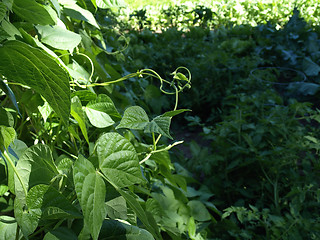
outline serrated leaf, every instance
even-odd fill
[[[84,137],[88,144],[89,144],[89,141],[86,126],[85,121],[85,117],[80,100],[78,100],[80,99],[76,96],[71,99],[71,114],[73,117],[78,123],[82,133]]]
[[[83,216],[79,212],[76,207],[71,204],[68,199],[55,189],[48,185],[40,184],[35,186],[30,189],[27,196],[26,203],[29,212],[34,214],[39,219],[44,220],[57,219],[68,218],[72,219],[76,218],[80,218]]]
[[[124,113],[124,115],[120,122],[120,124],[115,128],[117,129],[122,128],[126,128],[138,130],[143,130],[148,123],[149,123],[149,119],[148,116],[145,111],[141,107],[137,106],[133,106],[128,108],[127,108]]]
[[[14,240],[16,239],[16,235],[17,223],[15,219],[15,218],[8,216],[0,216],[0,239],[10,240]]]
[[[48,25],[46,24],[52,25],[56,24],[55,23],[54,19],[52,18],[50,14],[44,6],[40,4],[33,0],[14,0],[13,6],[13,10],[15,14],[16,14],[23,19],[28,22],[35,24]]]
[[[107,212],[108,216],[112,219],[120,219],[124,220],[128,218],[127,215],[127,207],[125,199],[121,196],[119,196],[107,202],[106,203]]]
[[[82,8],[76,4],[65,4],[63,10],[64,13],[72,18],[84,21],[99,29],[101,29],[100,28],[96,20],[91,12],[87,10]]]
[[[31,147],[24,151],[23,155],[20,158],[18,162],[16,167],[19,174],[23,182],[27,189],[27,190],[32,187],[39,184],[50,184],[51,180],[59,173],[57,169],[53,160],[52,153],[49,147],[45,145],[39,144]],[[23,190],[20,182],[15,175],[15,189],[17,197],[23,199],[25,198]]]
[[[104,181],[100,175],[96,172],[94,167],[92,163],[80,155],[75,163],[73,172],[75,188],[80,205],[83,212],[84,219],[84,223],[90,230],[91,235],[94,240],[98,239],[99,232],[103,221],[106,216],[105,198],[106,192],[106,187]]]
[[[143,182],[143,180],[139,164],[139,160],[136,152],[134,147],[128,140],[117,133],[113,133],[109,132],[102,135],[98,140],[95,147],[99,160],[99,167],[105,176],[109,179],[120,188],[130,186],[134,184],[138,184]]]
[[[170,131],[171,117],[163,116],[159,116],[157,117],[156,117],[149,123],[145,126],[144,132],[147,133],[157,133],[167,137],[171,139],[173,139],[171,135],[170,136]]]
[[[18,41],[7,41],[0,49],[0,73],[6,77],[9,81],[16,82],[29,86],[44,97],[59,117],[61,117],[66,125],[68,121],[70,112],[70,95],[69,76],[52,58],[40,50]]]
[[[63,50],[68,50],[72,52],[74,48],[78,46],[81,41],[81,36],[78,34],[70,31],[59,26],[53,26],[47,25],[43,26],[41,25],[37,25],[36,28],[41,37],[40,39],[42,43],[44,43],[52,47]]]
[[[144,229],[142,229],[136,226],[129,225],[119,221],[113,220],[105,220],[102,227],[100,235],[101,240],[102,239],[115,240],[123,239],[130,240],[152,240],[154,239],[151,233],[150,233]]]
[[[16,109],[19,114],[21,115],[19,109],[14,93],[12,91],[9,86],[0,79],[0,87],[7,95]],[[1,32],[0,34],[1,36]],[[0,114],[1,116],[1,112]]]

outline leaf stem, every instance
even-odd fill
[[[172,148],[177,145],[181,144],[185,141],[177,141],[179,142],[174,142],[174,143],[169,145],[165,148],[157,150],[154,150],[149,153],[144,159],[139,162],[139,164],[141,164],[148,160],[152,155],[152,154],[161,152],[170,150]]]

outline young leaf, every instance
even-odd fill
[[[124,115],[120,122],[120,124],[115,128],[117,129],[122,128],[126,128],[138,130],[143,130],[148,123],[149,123],[149,119],[148,116],[145,111],[141,107],[137,106],[133,106],[128,108],[127,108],[124,113]]]
[[[95,147],[99,160],[99,167],[105,176],[109,179],[120,188],[130,186],[134,184],[142,183],[143,181],[138,159],[137,154],[134,147],[128,140],[117,133],[110,133],[112,132],[103,134],[98,140]]]
[[[89,140],[88,138],[87,131],[86,127],[85,120],[84,112],[83,112],[81,103],[78,97],[76,96],[71,99],[71,114],[78,123],[82,133],[84,137],[88,144],[89,144]]]
[[[124,223],[119,221],[113,220],[105,220],[103,223],[100,235],[99,237],[102,239],[115,240],[121,239],[134,240],[152,240],[154,239],[151,233],[150,233],[144,229]]]
[[[33,187],[29,190],[26,202],[28,209],[28,211],[34,213],[39,219],[44,220],[57,219],[68,218],[72,219],[76,218],[80,218],[83,216],[79,212],[76,207],[71,204],[68,199],[55,189],[48,185],[40,184]]]
[[[75,163],[73,172],[74,180],[75,187],[76,191],[84,217],[84,223],[90,230],[91,235],[94,240],[98,239],[99,234],[101,226],[103,221],[106,216],[105,198],[106,192],[106,187],[104,181],[100,175],[96,172],[94,167],[90,161],[81,156],[80,155]]]
[[[9,81],[16,82],[29,86],[44,97],[59,117],[61,117],[66,125],[68,121],[70,112],[70,95],[69,76],[52,58],[40,50],[18,41],[9,41],[0,47],[0,73],[6,77]]]
[[[13,9],[14,13],[26,21],[34,24],[38,24],[45,25],[49,24],[50,25],[54,25],[55,23],[54,19],[52,18],[50,14],[44,6],[40,4],[33,0],[14,0]]]
[[[52,47],[63,50],[69,50],[71,53],[76,46],[81,42],[81,37],[80,35],[63,28],[59,26],[54,26],[44,25],[46,26],[37,25],[36,28],[41,36],[40,40],[44,43],[51,46]]]
[[[163,116],[160,116],[156,117],[149,123],[145,126],[144,132],[147,133],[158,133],[171,139],[173,139],[171,135],[170,136],[170,131],[171,117]]]

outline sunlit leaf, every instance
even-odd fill
[[[81,37],[80,35],[68,30],[63,28],[59,26],[55,26],[45,25],[46,26],[37,25],[36,28],[40,35],[40,38],[41,42],[46,44],[52,47],[63,50],[70,50],[70,52],[72,52],[74,48],[78,46],[81,41]]]
[[[124,115],[120,122],[120,123],[116,128],[116,129],[121,128],[126,128],[138,130],[143,130],[148,123],[149,123],[149,119],[148,116],[145,111],[141,107],[137,106],[133,106],[128,108],[127,108],[124,113]]]
[[[94,240],[98,239],[98,237],[102,223],[106,216],[107,211],[106,210],[105,203],[106,187],[104,181],[100,175],[96,172],[94,167],[92,163],[80,155],[74,165],[73,175],[75,187],[77,195],[84,217],[84,224],[89,228],[91,235]]]
[[[70,112],[70,95],[69,76],[51,57],[39,49],[30,46],[22,42],[16,41],[9,41],[0,47],[0,73],[6,77],[8,81],[21,83],[30,87],[43,96],[54,110],[59,117],[67,124]]]
[[[54,25],[55,23],[54,19],[52,17],[45,7],[42,5],[33,0],[14,0],[13,9],[14,13],[16,14],[23,19],[31,23],[36,24],[46,25],[49,24]]]
[[[105,220],[102,227],[100,235],[101,240],[102,239],[115,240],[121,239],[134,240],[153,240],[154,238],[151,233],[150,233],[144,229],[142,229],[138,227],[123,223],[119,221],[113,220]]]
[[[136,151],[132,144],[125,138],[118,134],[110,132],[102,135],[98,140],[95,147],[99,160],[99,167],[104,174],[109,179],[120,188],[143,182],[143,180]]]

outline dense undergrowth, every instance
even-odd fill
[[[0,3],[0,86],[1,90],[0,129],[0,239],[196,239],[320,239],[319,204],[320,200],[319,129],[320,45],[316,1],[283,2],[273,1],[255,4],[248,1],[212,3],[212,6],[178,5],[171,7],[166,6],[156,14],[149,8],[126,14],[126,9],[114,12],[118,1],[56,0],[45,1],[23,0],[5,0]],[[187,140],[181,148],[182,143],[177,136]]]

